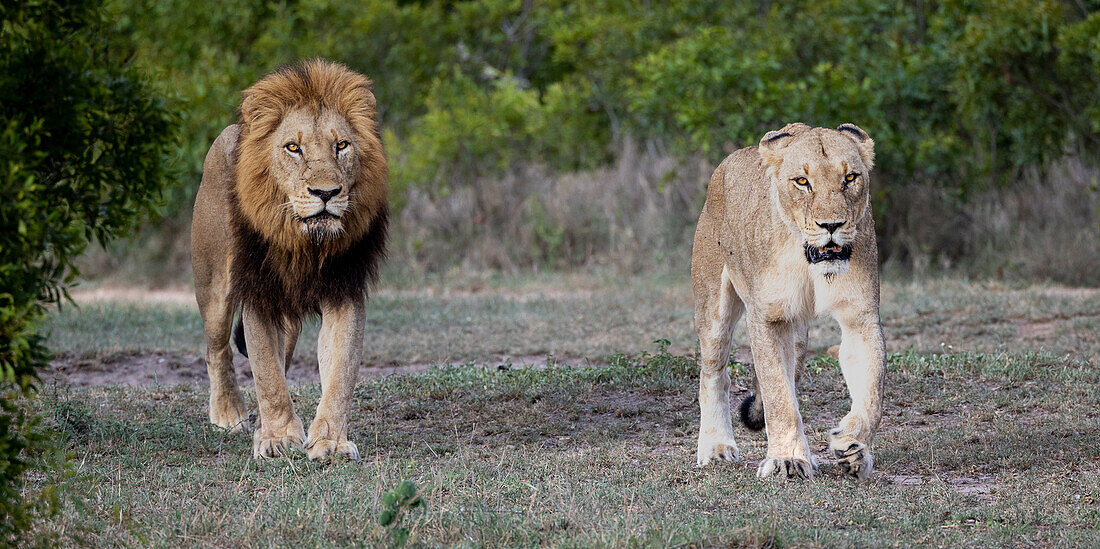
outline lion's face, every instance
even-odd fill
[[[861,222],[869,213],[869,173],[873,165],[873,142],[862,129],[846,123],[837,130],[792,125],[778,132],[770,132],[761,140],[760,151],[771,180],[773,200],[783,220],[801,240],[806,259],[813,270],[825,275],[834,275],[846,272]]]
[[[260,80],[243,93],[240,118],[240,140],[237,150],[235,196],[241,217],[278,249],[309,255],[341,253],[364,236],[375,221],[386,214],[386,182],[388,169],[375,118],[375,99],[368,79],[337,64],[314,60],[276,71]]]
[[[307,109],[297,109],[286,115],[270,140],[271,175],[287,198],[284,206],[289,217],[312,242],[319,243],[339,235],[344,231],[344,216],[355,191],[356,177],[360,169],[355,133],[343,117],[327,108],[314,117]]]

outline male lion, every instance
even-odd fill
[[[235,310],[242,310],[234,338],[241,353],[249,357],[257,389],[259,417],[254,436],[253,454],[256,459],[286,455],[291,448],[305,448],[311,460],[337,454],[358,460],[358,449],[347,437],[349,407],[361,357],[367,286],[376,280],[378,264],[384,254],[388,220],[387,183],[388,170],[375,119],[375,103],[370,80],[342,66],[321,60],[312,60],[271,73],[243,92],[239,122],[223,130],[206,156],[202,181],[197,195],[192,226],[192,258],[197,298],[204,324],[210,385],[209,421],[224,428],[248,430],[248,415],[236,382],[229,344]],[[318,341],[318,359],[323,393],[307,437],[287,391],[285,372],[299,335],[302,317],[319,313],[322,320]]]
[[[695,235],[692,258],[692,276],[701,359],[699,399],[701,414],[697,461],[701,467],[716,459],[734,461],[738,455],[731,424],[728,362],[733,328],[740,315],[746,314],[751,348],[755,364],[757,395],[750,395],[741,406],[741,418],[750,429],[767,428],[768,452],[756,475],[811,478],[817,464],[807,444],[796,395],[797,374],[806,353],[808,321],[827,311],[840,323],[842,335],[839,358],[852,401],[851,410],[830,433],[830,448],[845,471],[863,481],[872,472],[871,440],[880,420],[885,357],[883,335],[880,323],[876,241],[868,191],[873,163],[873,140],[858,126],[845,123],[835,130],[795,123],[765,134],[757,147],[744,148],[728,156],[713,174]]]

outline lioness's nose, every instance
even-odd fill
[[[324,202],[326,202],[333,197],[339,194],[343,187],[339,187],[329,190],[324,190],[313,188],[307,188],[308,192],[313,195],[319,198]]]
[[[821,222],[817,222],[818,226],[825,229],[830,233],[834,232],[846,223],[846,221],[840,221],[838,222],[827,222],[823,223]]]

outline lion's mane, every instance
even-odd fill
[[[387,186],[388,168],[375,116],[375,101],[369,79],[338,64],[320,60],[311,60],[273,72],[244,91],[239,116],[240,137],[235,152],[235,183],[229,195],[233,250],[231,296],[235,303],[250,306],[269,321],[280,323],[318,312],[321,304],[362,298],[378,275],[378,267],[385,253],[388,224]],[[344,230],[339,236],[314,244],[282,206],[288,199],[275,180],[271,168],[270,139],[288,112],[304,108],[315,114],[327,109],[342,115],[354,132],[361,166],[343,222]]]

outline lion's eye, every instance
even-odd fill
[[[337,151],[341,151],[347,148],[350,144],[347,140],[342,140],[336,144],[336,149]]]
[[[845,183],[852,183],[858,178],[859,174],[854,172],[847,174],[844,179]]]
[[[297,144],[292,142],[285,145],[285,149],[292,153],[299,154],[301,153],[301,147]]]
[[[807,177],[797,177],[792,180],[796,185],[807,190],[811,187],[810,186]]]

